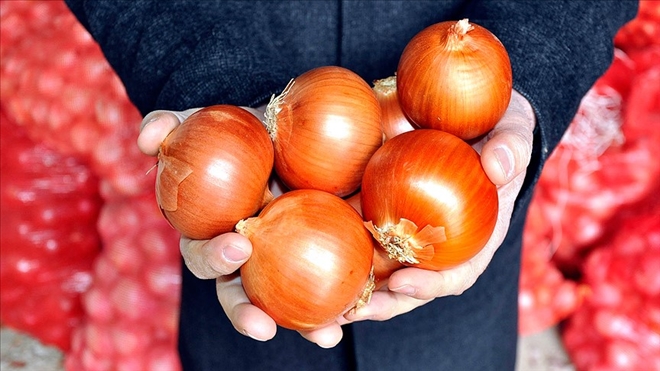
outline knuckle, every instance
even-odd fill
[[[201,279],[208,279],[213,278],[210,274],[199,266],[199,264],[194,264],[193,260],[187,259],[184,256],[184,261],[186,266],[188,269],[196,278]]]
[[[206,244],[200,241],[181,240],[180,247],[181,254],[188,270],[196,277],[200,279],[210,279],[218,277],[218,273],[210,262],[210,260],[205,252],[205,248]]]

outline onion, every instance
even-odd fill
[[[193,114],[167,136],[160,147],[156,185],[157,201],[164,215],[171,225],[187,237],[194,239],[209,239],[219,234],[231,231],[239,220],[253,215],[273,197],[267,186],[273,163],[273,147],[267,132],[260,121],[254,115],[239,107],[227,105],[218,105],[205,108]]]
[[[447,269],[467,261],[481,250],[489,239],[494,229],[498,211],[498,198],[496,186],[489,180],[482,167],[478,153],[466,143],[455,136],[441,131],[428,129],[417,129],[397,136],[389,140],[374,154],[365,171],[361,192],[361,206],[366,226],[390,256],[405,265],[434,270]]]
[[[362,216],[362,212],[360,202],[361,197],[360,192],[358,192],[344,198],[345,201],[350,205]]]
[[[396,76],[391,76],[385,79],[375,80],[373,88],[374,92],[380,104],[382,113],[382,118],[381,123],[386,140],[404,132],[410,131],[415,129],[410,121],[401,109],[398,99],[396,87]]]
[[[246,219],[237,224],[236,230],[251,240],[253,247],[252,255],[240,270],[243,287],[251,302],[263,310],[282,327],[297,330],[317,328],[332,322],[339,316],[369,300],[373,284],[371,273],[373,250],[372,237],[364,227],[360,215],[344,200],[327,192],[307,189],[291,191],[277,198],[264,208],[258,216]]]
[[[267,127],[273,141],[275,150],[275,170],[289,189],[301,189],[308,188],[326,191],[342,197],[352,193],[359,187],[364,169],[370,157],[382,143],[381,116],[379,104],[371,88],[360,76],[342,67],[326,66],[310,70],[293,80],[279,96],[273,98],[267,107],[266,115]]]
[[[390,258],[388,253],[382,248],[378,242],[374,240],[374,250],[373,265],[374,283],[375,285],[374,290],[379,290],[387,284],[391,275],[397,270],[407,267],[395,259]]]
[[[443,130],[466,140],[477,137],[491,130],[503,115],[508,106],[512,91],[512,72],[508,53],[498,38],[488,30],[478,25],[469,23],[466,18],[457,22],[449,21],[437,23],[424,29],[410,40],[402,53],[397,70],[397,88],[400,105],[405,114],[419,127]]]

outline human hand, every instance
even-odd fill
[[[362,320],[386,320],[410,311],[429,302],[438,297],[461,294],[472,286],[487,267],[496,251],[503,241],[508,231],[515,201],[522,186],[531,156],[535,118],[532,107],[522,95],[514,91],[508,108],[504,116],[492,131],[484,139],[472,145],[481,155],[482,166],[492,182],[498,186],[499,207],[498,217],[494,231],[484,248],[470,260],[454,268],[443,271],[433,271],[411,267],[398,270],[391,275],[386,285],[381,290],[374,292],[369,304],[346,315],[344,323]]]
[[[275,321],[262,310],[251,304],[243,288],[238,270],[242,264],[248,260],[252,251],[252,246],[248,238],[233,232],[219,235],[209,240],[192,240],[183,236],[180,240],[180,250],[186,266],[199,279],[215,279],[217,297],[225,313],[237,331],[256,340],[264,341],[274,338],[277,328]],[[140,150],[147,155],[156,156],[162,142],[168,134],[189,116],[200,109],[195,108],[184,111],[152,111],[143,119],[137,143]],[[333,347],[342,339],[342,331],[340,325],[336,322],[312,331],[298,331],[304,338],[323,347]],[[282,193],[278,183],[271,183],[270,191],[276,196]],[[243,107],[262,119],[264,110]]]

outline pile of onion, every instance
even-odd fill
[[[0,322],[5,326],[17,326],[16,320],[25,320],[28,326],[15,327],[46,343],[55,345],[65,352],[64,358],[55,363],[29,358],[14,365],[19,368],[86,370],[181,370],[176,347],[181,270],[178,235],[165,221],[156,205],[154,194],[155,171],[145,175],[155,161],[142,153],[135,145],[142,116],[127,96],[123,86],[92,37],[77,20],[63,1],[0,1],[0,107],[12,126],[8,132],[2,122],[2,189],[13,189],[17,199],[12,200],[3,192],[0,215],[1,233]],[[4,163],[13,158],[23,165],[13,169]],[[3,344],[2,367],[6,364]]]
[[[469,260],[483,248],[494,230],[498,209],[497,189],[483,170],[479,154],[465,141],[488,132],[504,113],[511,95],[511,68],[502,44],[487,30],[464,21],[435,24],[412,39],[402,56],[397,75],[375,82],[373,89],[356,73],[339,66],[318,67],[295,77],[266,107],[264,123],[236,106],[211,106],[192,115],[166,138],[160,150],[157,189],[158,202],[170,223],[189,238],[204,239],[235,229],[253,242],[253,256],[240,268],[243,286],[251,302],[271,316],[282,327],[301,331],[323,327],[352,308],[366,303],[375,285],[382,286],[392,272],[407,265],[432,270],[448,269]],[[266,184],[272,169],[289,191],[274,200]],[[419,46],[440,37],[440,47]],[[439,117],[439,123],[429,121],[426,117]],[[439,78],[429,80],[428,72]]]
[[[432,270],[448,269],[467,261],[484,248],[496,225],[499,201],[496,188],[482,168],[479,154],[466,142],[489,132],[503,116],[508,106],[512,91],[512,71],[507,51],[497,37],[485,28],[462,19],[437,23],[426,28],[412,38],[403,50],[395,76],[375,81],[373,89],[382,109],[382,124],[386,142],[371,158],[364,173],[361,191],[361,208],[365,224],[390,258],[402,264]],[[383,260],[377,259],[381,268]]]

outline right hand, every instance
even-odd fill
[[[228,232],[207,240],[192,240],[183,236],[180,240],[180,251],[187,267],[199,279],[215,279],[218,299],[225,313],[237,331],[256,340],[264,341],[272,339],[276,334],[277,326],[274,320],[259,308],[251,304],[243,288],[238,270],[248,259],[252,252],[251,241],[238,233]],[[144,153],[151,156],[157,156],[162,142],[171,131],[199,108],[182,111],[154,111],[146,115],[143,120],[137,142],[139,149]],[[310,331],[298,331],[304,338],[325,348],[333,347],[342,339],[342,330],[338,321],[322,328]],[[259,117],[259,109],[245,108]]]

